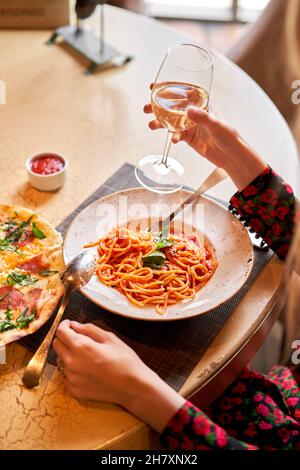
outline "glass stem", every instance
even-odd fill
[[[166,167],[167,165],[167,161],[171,145],[172,141],[172,137],[173,135],[169,130],[168,133],[166,141],[164,150],[163,155],[161,162],[162,165],[163,163]]]

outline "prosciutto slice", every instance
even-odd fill
[[[44,255],[40,254],[24,262],[20,263],[17,267],[20,269],[30,273],[37,274],[41,271],[44,270],[48,269],[51,265],[43,260],[43,256]]]
[[[42,289],[40,288],[33,288],[27,293],[26,298],[26,304],[29,306],[28,315],[34,310],[35,312],[35,317],[37,318],[38,316],[37,303],[41,295],[42,291]]]
[[[24,231],[21,237],[15,244],[17,247],[25,246],[33,241],[35,237],[34,233],[29,229],[24,229]]]
[[[2,286],[4,287],[0,287],[0,309],[7,309],[8,307],[13,308],[18,308],[21,310],[25,308],[26,304],[26,302],[24,294],[13,286]]]

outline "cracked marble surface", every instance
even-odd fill
[[[48,364],[40,386],[34,390],[29,390],[22,386],[21,378],[24,367],[32,354],[15,343],[7,348],[7,365],[2,365],[0,371],[0,407],[1,411],[0,434],[0,449],[93,449],[98,447],[100,443],[113,438],[129,429],[139,425],[138,421],[117,406],[76,400],[69,395],[64,386],[63,381],[56,368]]]

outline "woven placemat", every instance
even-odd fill
[[[251,274],[243,288],[228,302],[206,314],[198,317],[180,321],[156,323],[133,320],[115,315],[95,305],[79,292],[73,293],[65,313],[64,317],[84,323],[90,322],[103,328],[114,332],[135,350],[145,363],[150,367],[170,385],[178,391],[184,383],[199,360],[240,302],[262,269],[270,259],[272,255],[271,251],[255,253],[254,265]],[[134,167],[129,164],[125,164],[114,174],[56,228],[63,234],[76,215],[85,207],[101,197],[116,191],[138,186],[134,173]],[[49,328],[51,321],[50,319],[39,331],[19,342],[31,351],[35,351],[43,339]],[[52,348],[49,353],[48,359],[52,364],[56,364],[55,354]]]

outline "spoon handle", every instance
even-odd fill
[[[35,387],[39,384],[41,376],[43,372],[47,358],[49,350],[53,340],[56,331],[63,315],[69,299],[71,291],[66,287],[62,301],[61,305],[50,329],[43,341],[31,359],[26,368],[22,377],[22,382],[27,388],[31,388]]]

